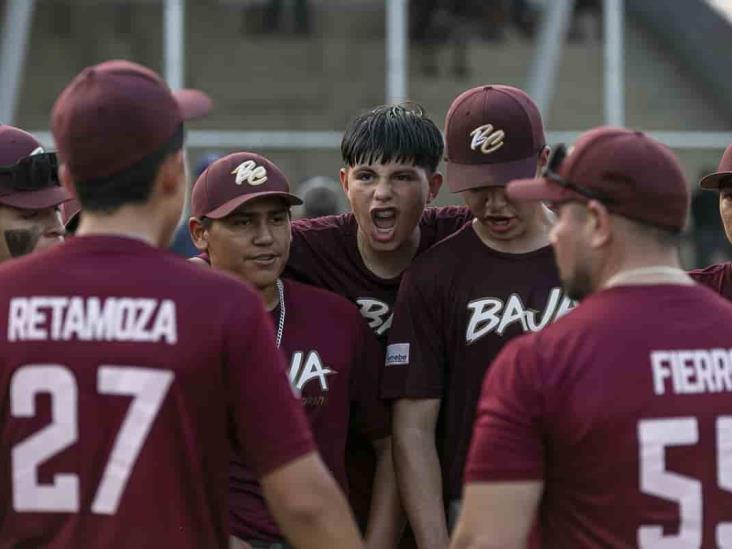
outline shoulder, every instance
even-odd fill
[[[460,267],[458,260],[470,242],[472,228],[468,225],[464,225],[455,232],[442,239],[424,251],[417,255],[405,273],[412,273],[413,278],[416,273],[424,273],[429,272],[433,274],[439,274],[443,275],[447,273],[457,271]]]
[[[330,235],[339,234],[346,232],[353,231],[355,224],[355,219],[352,213],[345,213],[345,214],[326,216],[316,218],[300,219],[292,221],[292,231],[295,236],[308,240],[319,238],[326,238]]]
[[[702,269],[697,269],[689,271],[689,275],[694,279],[700,282],[705,282],[711,280],[716,280],[728,276],[732,276],[732,262],[725,262],[723,263],[715,264]]]
[[[317,311],[319,317],[322,317],[324,313],[330,316],[336,316],[341,319],[346,318],[356,318],[360,320],[361,316],[356,306],[347,299],[333,292],[310,285],[298,282],[291,279],[283,279],[285,286],[285,291],[289,293],[290,299],[296,306],[306,308],[311,308]]]
[[[472,215],[467,207],[463,206],[443,206],[439,207],[427,207],[423,213],[421,220],[421,224],[426,225],[436,225],[444,223],[456,223],[461,225],[471,219]]]

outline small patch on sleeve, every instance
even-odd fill
[[[410,343],[397,343],[388,345],[386,351],[386,356],[385,365],[390,366],[409,365]]]

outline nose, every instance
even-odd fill
[[[486,205],[493,209],[499,210],[507,205],[507,201],[504,188],[502,187],[489,187],[486,196]]]
[[[270,245],[273,241],[273,237],[271,229],[266,221],[265,221],[258,224],[254,239],[254,244],[260,246],[266,246]]]
[[[52,216],[51,216],[48,223],[45,228],[43,232],[44,237],[53,239],[58,238],[63,238],[66,234],[66,230],[60,218],[60,214],[56,213]]]
[[[374,193],[374,198],[379,201],[388,201],[392,196],[393,190],[388,178],[384,177],[380,177],[376,185]]]

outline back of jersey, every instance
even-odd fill
[[[79,237],[54,250],[0,268],[0,546],[103,547],[222,547],[227,543],[225,486],[229,447],[227,441],[229,403],[247,398],[246,390],[226,377],[232,355],[278,367],[277,357],[265,353],[269,326],[260,321],[261,304],[245,287],[131,239],[108,237]]]
[[[542,503],[542,523],[549,546],[732,547],[732,307],[706,288],[671,286],[617,287],[588,298],[577,315],[537,338],[544,398],[542,420],[546,434],[545,497]]]

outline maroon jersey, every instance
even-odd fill
[[[358,226],[352,213],[342,215],[300,220],[292,222],[293,238],[289,260],[285,276],[332,291],[347,298],[358,306],[362,314],[377,337],[384,352],[388,331],[392,322],[392,308],[396,298],[401,278],[383,279],[371,272],[364,263],[357,248],[357,234]],[[369,511],[371,490],[375,465],[373,450],[369,442],[356,435],[349,437],[347,449],[347,465],[350,487],[350,499],[360,526],[363,527]],[[423,252],[464,225],[472,216],[467,208],[450,206],[426,209],[420,222],[421,238],[417,254]]]
[[[618,286],[592,295],[567,316],[539,333],[520,338],[509,344],[492,365],[484,383],[465,478],[466,482],[544,480],[544,491],[539,512],[544,547],[732,547],[732,330],[732,305],[696,285]]]
[[[449,499],[460,498],[463,468],[469,445],[475,409],[480,393],[480,387],[487,367],[506,342],[517,335],[541,329],[572,306],[572,301],[563,296],[551,248],[547,247],[526,254],[510,254],[492,250],[481,241],[471,224],[438,244],[415,261],[405,275],[396,305],[394,322],[390,334],[382,383],[382,395],[386,398],[442,398],[442,403],[436,431],[445,495]]]
[[[226,486],[230,446],[227,434],[234,433],[256,475],[263,475],[315,449],[303,412],[287,381],[284,361],[274,345],[271,324],[257,295],[240,282],[228,276],[203,269],[130,237],[77,237],[58,247],[0,266],[0,547],[17,546],[71,547],[227,547]]]
[[[353,305],[340,296],[292,281],[284,281],[285,316],[281,346],[290,362],[289,377],[293,388],[300,393],[320,455],[345,492],[347,485],[344,460],[347,433],[350,425],[368,439],[379,439],[389,436],[390,430],[388,409],[378,394],[377,372],[384,366],[376,340]],[[238,459],[233,461],[230,474],[229,504],[232,533],[241,538],[268,541],[279,541],[282,536],[269,513],[256,479]],[[272,312],[275,326],[279,324],[280,307]]]
[[[729,300],[732,300],[732,262],[727,262],[709,266],[704,269],[699,269],[690,271],[690,276],[698,282],[711,288],[716,292]]]

